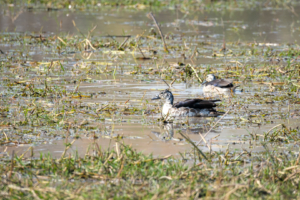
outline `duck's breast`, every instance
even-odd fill
[[[166,103],[163,105],[162,112],[163,116],[170,115],[170,114],[172,111],[173,106],[170,104]]]

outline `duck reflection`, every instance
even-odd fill
[[[164,124],[160,126],[160,130],[159,132],[155,131],[152,131],[152,132],[155,136],[161,140],[166,142],[171,140],[180,141],[180,139],[174,138],[174,132],[173,123],[164,123]]]
[[[183,139],[183,137],[179,134],[177,133],[179,132],[187,134],[193,134],[193,135],[201,133],[200,134],[206,133],[210,127],[197,127],[193,128],[189,127],[190,128],[183,127],[181,124],[165,123],[160,126],[160,130],[158,131],[151,131],[158,139],[165,142],[172,141],[182,141]],[[213,130],[209,131],[213,133],[218,133],[217,131]],[[175,137],[174,134],[175,130],[176,132],[178,137]]]

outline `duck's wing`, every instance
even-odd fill
[[[219,100],[210,100],[194,99],[186,99],[186,100],[179,102],[178,101],[175,105],[174,103],[174,107],[178,108],[183,107],[199,109],[212,108],[218,106],[213,102],[221,101]]]
[[[228,88],[233,87],[233,80],[229,79],[218,79],[205,83],[205,85],[211,85],[222,88]]]

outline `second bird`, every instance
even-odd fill
[[[206,78],[206,81],[202,84],[203,86],[203,92],[206,93],[225,93],[229,92],[234,91],[237,86],[234,86],[233,84],[233,80],[229,79],[218,79],[212,74],[208,74]]]

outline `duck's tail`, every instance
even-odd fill
[[[225,112],[215,111],[217,110],[213,109],[210,111],[210,116],[213,117],[215,117],[225,114]]]
[[[224,112],[216,111],[217,116],[222,115],[223,115],[227,112]]]
[[[209,100],[213,102],[218,102],[222,100],[218,99],[214,99],[216,100]]]
[[[237,85],[231,88],[232,93],[233,92],[235,92],[236,88],[241,86]]]

